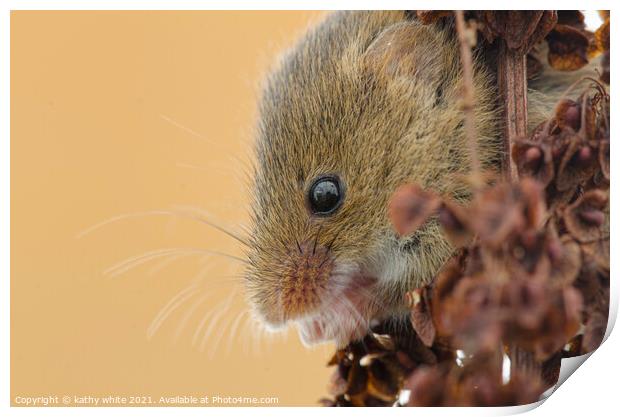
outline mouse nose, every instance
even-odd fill
[[[333,259],[328,248],[320,244],[314,240],[297,243],[291,246],[281,282],[280,291],[280,299],[285,319],[292,319],[310,312],[319,307],[324,296],[334,265]]]

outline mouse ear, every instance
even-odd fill
[[[378,75],[383,75],[392,78],[410,78],[425,74],[435,77],[440,75],[436,72],[442,61],[441,51],[446,49],[440,44],[446,41],[439,32],[415,21],[406,21],[397,23],[383,30],[372,42],[363,54],[363,61],[364,69]]]

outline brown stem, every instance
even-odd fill
[[[509,48],[504,40],[500,39],[498,63],[498,84],[500,101],[503,112],[503,150],[502,171],[507,179],[511,181],[519,180],[515,164],[511,160],[512,144],[516,138],[527,136],[527,104],[526,55],[520,51]]]
[[[503,149],[502,172],[506,180],[513,182],[519,181],[516,165],[511,160],[512,146],[516,138],[527,136],[527,87],[526,54],[521,51],[509,48],[504,40],[500,39],[498,63],[498,82],[500,105],[503,111]],[[511,374],[518,372],[534,374],[540,372],[540,365],[535,359],[532,353],[521,348],[514,344],[509,345],[509,354],[511,362]]]
[[[473,184],[476,189],[480,187],[480,163],[478,155],[477,142],[477,135],[474,110],[475,98],[472,56],[471,49],[472,45],[468,38],[465,25],[464,14],[463,10],[457,10],[455,13],[456,28],[460,45],[460,50],[462,69],[463,70],[462,103],[464,115],[464,127],[468,145],[468,149],[470,157],[472,180]]]

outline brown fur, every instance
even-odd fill
[[[372,302],[362,314],[368,320],[402,311],[404,291],[428,282],[452,251],[435,221],[431,221],[413,236],[399,239],[393,231],[387,216],[387,201],[398,186],[409,181],[459,199],[468,198],[468,190],[462,178],[470,170],[460,100],[461,69],[458,46],[447,30],[405,19],[405,13],[396,11],[374,12],[335,12],[306,34],[295,47],[284,55],[277,69],[269,75],[263,90],[256,136],[256,164],[253,175],[253,224],[246,283],[250,301],[261,318],[274,326],[320,308],[313,301],[303,308],[283,294],[317,290],[307,278],[291,277],[291,271],[311,258],[309,245],[318,246],[331,263],[351,265],[379,280],[372,290]],[[494,103],[496,99],[495,82],[483,65],[476,60],[475,74],[476,118],[481,163],[489,169],[497,159],[499,128]],[[333,216],[319,217],[310,214],[306,201],[309,185],[320,174],[338,174],[346,186],[344,204]],[[300,243],[306,250],[298,250]]]

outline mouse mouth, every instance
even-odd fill
[[[337,259],[328,248],[309,240],[296,245],[285,252],[280,269],[270,269],[262,265],[248,277],[251,300],[256,312],[268,330],[277,331],[284,329],[288,323],[296,325],[301,341],[307,346],[334,340],[338,345],[345,345],[349,342],[363,337],[369,330],[371,322],[382,309],[379,301],[383,292],[378,277],[361,264],[353,260]],[[269,277],[274,281],[272,286],[263,285],[265,277]]]
[[[362,338],[369,330],[371,321],[377,311],[377,307],[375,290],[377,279],[358,271],[352,272],[348,267],[339,272],[337,267],[329,280],[329,285],[321,305],[317,307],[315,311],[295,320],[302,343],[309,346],[334,340],[338,346],[344,346],[352,340]]]

